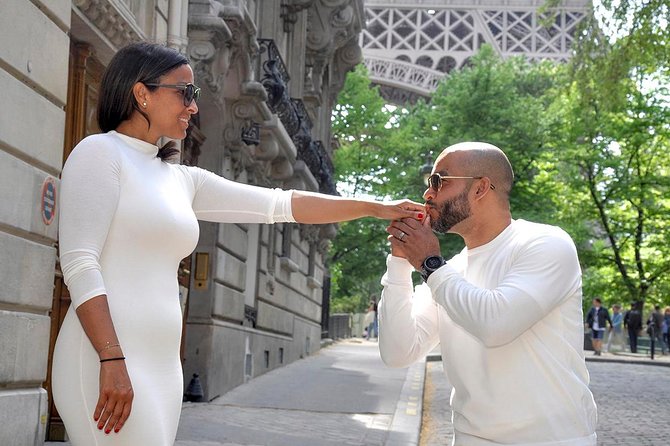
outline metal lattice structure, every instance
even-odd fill
[[[591,0],[564,0],[559,7],[542,14],[537,11],[545,0],[365,0],[367,25],[360,38],[365,62],[374,83],[379,84],[386,99],[396,103],[414,102],[418,97],[429,97],[441,79],[453,69],[462,68],[484,43],[488,43],[503,57],[523,55],[532,60],[547,59],[565,61],[570,57],[570,50],[579,22],[590,13]]]

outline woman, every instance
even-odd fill
[[[169,48],[140,42],[121,49],[113,58],[102,79],[98,112],[99,127],[104,133],[87,137],[74,149],[63,170],[61,187],[60,258],[65,280],[73,301],[59,334],[54,355],[53,389],[55,402],[73,446],[108,445],[172,445],[176,435],[182,400],[182,373],[179,355],[181,320],[176,272],[180,260],[194,250],[199,234],[197,219],[218,222],[270,223],[293,221],[309,224],[327,223],[371,216],[388,219],[420,218],[423,206],[407,201],[386,204],[299,191],[270,190],[232,182],[200,168],[169,164],[162,160],[174,153],[174,149],[156,147],[159,138],[184,139],[191,115],[197,113],[198,88],[193,85],[193,73],[184,56]]]

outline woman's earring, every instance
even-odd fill
[[[146,102],[142,102],[144,103],[142,104],[145,109],[147,107],[147,103]]]

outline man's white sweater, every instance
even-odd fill
[[[427,284],[413,289],[411,276],[413,268],[405,259],[389,256],[382,283],[384,289],[379,308],[379,347],[383,359],[389,366],[404,367],[421,358],[440,344],[446,373],[453,388],[451,398],[455,435],[454,444],[458,446],[487,446],[496,444],[558,446],[591,446],[596,444],[596,405],[588,387],[589,377],[584,361],[582,313],[581,272],[574,243],[564,231],[556,227],[514,219],[511,224],[491,242],[473,249],[465,249],[429,277]]]

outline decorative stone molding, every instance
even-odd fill
[[[137,24],[132,14],[123,6],[112,0],[73,0],[72,4],[82,12],[104,35],[108,39],[118,48],[130,43],[148,39],[147,36]]]
[[[313,225],[299,224],[299,233],[302,239],[310,243],[310,244],[317,243],[320,239],[320,230],[319,226]]]
[[[229,76],[231,77],[232,85],[241,85],[250,82],[254,80],[253,63],[259,51],[259,47],[256,40],[257,34],[257,30],[252,18],[246,8],[245,3],[230,0],[224,3],[223,16],[231,32],[231,59],[233,62]],[[233,91],[227,91],[226,96],[234,95]]]
[[[289,257],[283,256],[279,258],[279,263],[281,268],[289,272],[295,272],[299,271],[299,265]]]
[[[346,75],[349,71],[353,70],[356,65],[363,61],[363,55],[361,47],[358,45],[356,36],[352,36],[348,42],[336,50],[333,58],[330,81],[329,100],[325,106],[332,108],[332,104],[334,104],[340,91],[344,86]]]
[[[236,176],[244,170],[262,173],[262,166],[257,166],[258,162],[254,157],[255,148],[261,141],[261,123],[270,118],[271,114],[265,103],[267,96],[261,84],[253,80],[240,86],[237,99],[227,98],[224,110],[224,141],[232,156],[234,172]],[[261,180],[260,184],[272,185],[269,178]]]
[[[283,28],[284,32],[289,33],[293,31],[294,26],[298,19],[298,13],[312,5],[315,0],[282,0],[280,15],[283,21]]]
[[[244,307],[244,317],[245,321],[249,323],[253,328],[256,328],[257,321],[258,315],[258,310],[254,307],[245,304]]]
[[[324,259],[327,258],[328,253],[330,246],[331,241],[336,237],[338,228],[337,224],[329,224],[325,225],[320,225],[320,241],[317,247],[318,252],[321,254]]]
[[[232,33],[228,26],[223,18],[224,8],[222,4],[213,0],[190,0],[189,23],[189,43],[187,51],[191,64],[194,70],[196,81],[209,88],[210,92],[215,93],[211,96],[216,98],[215,103],[222,109],[222,97],[219,93],[223,91],[224,80],[228,72],[230,65]]]
[[[308,32],[306,54],[306,65],[305,88],[309,95],[318,100],[321,100],[322,85],[326,68],[332,60],[336,50],[348,44],[352,40],[356,40],[363,27],[364,19],[363,0],[316,0],[309,10],[308,15]]]
[[[311,289],[317,289],[322,288],[323,284],[315,278],[311,276],[306,278],[306,282],[307,286]]]
[[[263,161],[267,161],[268,170],[265,175],[277,181],[284,181],[290,178],[294,174],[293,166],[296,160],[296,149],[290,137],[276,115],[272,115],[270,119],[264,122],[261,131],[261,142],[256,148],[255,155],[256,159]]]

